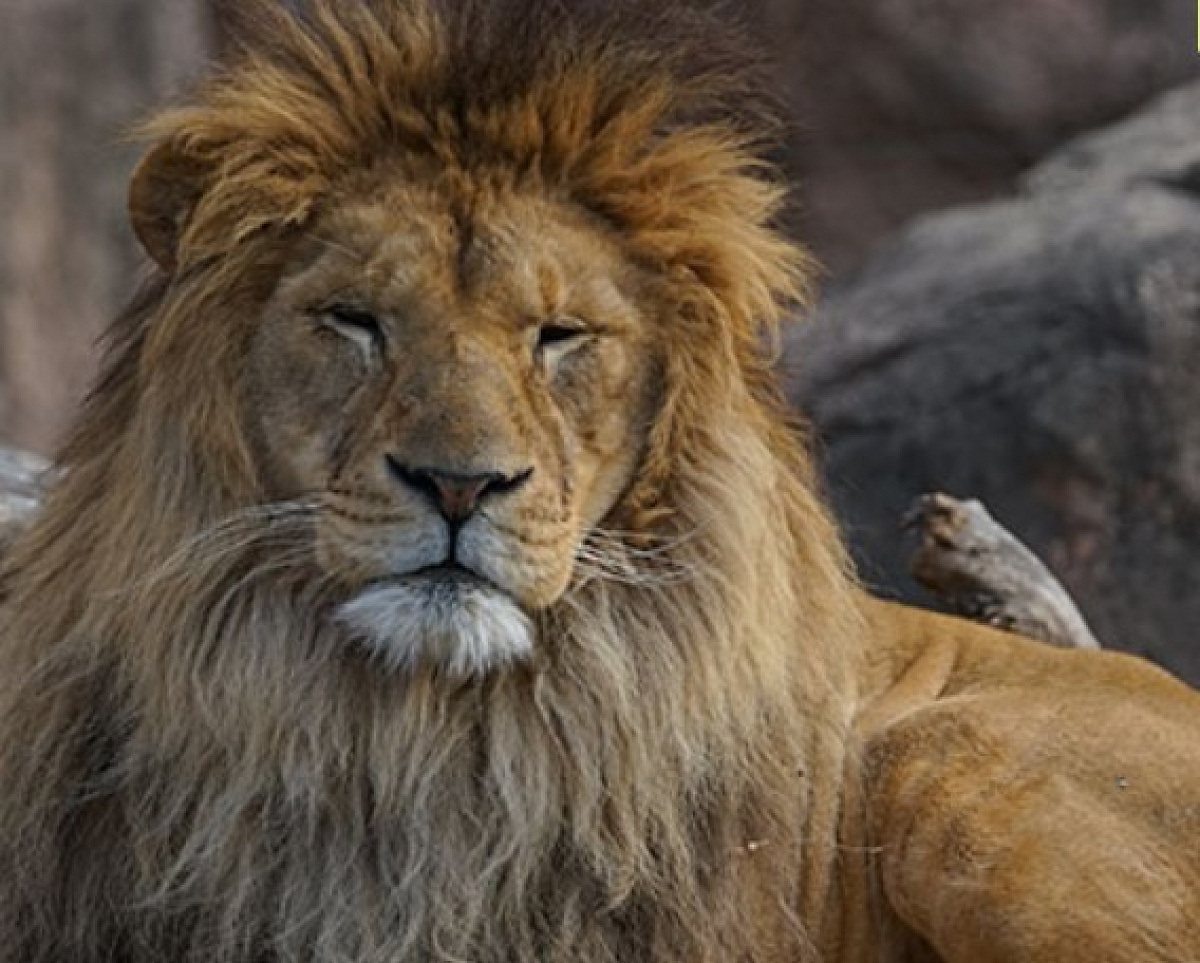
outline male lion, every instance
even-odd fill
[[[1,963],[332,963],[602,961],[761,963],[810,960],[1074,961],[1200,959],[1200,697],[1134,658],[1055,651],[963,623],[873,602],[859,592],[770,376],[769,334],[806,282],[805,258],[771,226],[782,192],[761,152],[770,134],[734,41],[697,13],[644,14],[634,4],[477,0],[310,0],[257,8],[231,61],[194,96],[150,125],[158,142],[133,179],[132,222],[159,270],[111,335],[108,365],[60,462],[67,470],[6,565],[0,641],[0,947]]]

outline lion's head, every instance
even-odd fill
[[[664,959],[734,959],[763,946],[803,946],[807,894],[825,878],[804,847],[823,852],[835,802],[812,787],[841,764],[855,609],[840,547],[770,378],[769,340],[781,314],[804,290],[804,257],[772,227],[782,192],[760,151],[769,137],[730,35],[696,13],[640,14],[636,4],[309,0],[296,11],[258,3],[235,57],[191,99],[148,125],[157,143],[133,179],[132,223],[160,270],[113,332],[109,364],[61,461],[69,471],[8,567],[0,726],[29,737],[0,750],[0,784],[16,788],[1,812],[0,891],[0,927],[84,961],[115,939],[136,959],[322,959],[624,960],[651,948]],[[773,843],[756,856],[769,891],[744,884],[737,854],[763,834]]]
[[[457,11],[458,23],[421,4],[393,3],[343,9],[317,4],[306,21],[272,20],[269,44],[257,44],[191,106],[166,114],[150,126],[160,143],[133,181],[132,218],[151,253],[179,278],[194,272],[228,301],[204,340],[195,331],[196,290],[166,302],[165,311],[192,316],[153,332],[149,350],[167,356],[209,352],[214,338],[239,361],[210,376],[203,390],[164,364],[151,373],[189,391],[181,405],[208,405],[215,388],[227,397],[260,496],[276,500],[321,499],[316,545],[322,569],[349,591],[342,621],[393,666],[428,660],[456,670],[482,670],[530,654],[536,618],[560,600],[574,577],[613,565],[597,540],[614,527],[639,528],[620,503],[664,502],[662,470],[636,495],[635,470],[676,462],[668,438],[650,436],[663,405],[708,405],[731,390],[756,391],[765,359],[759,340],[783,302],[799,294],[802,260],[768,227],[781,191],[757,167],[750,130],[703,118],[738,81],[716,74],[720,54],[684,69],[681,50],[630,53],[601,16],[573,54],[557,50],[520,67],[501,14]],[[513,19],[533,37],[555,36],[555,14],[539,25]],[[487,64],[484,73],[447,74],[451,64]],[[251,272],[267,275],[250,291]]]
[[[241,394],[249,400],[242,414],[266,497],[284,502],[318,498],[323,509],[316,517],[316,556],[322,570],[348,590],[339,617],[387,664],[408,666],[425,658],[452,670],[485,670],[532,652],[536,617],[559,601],[573,578],[602,566],[601,527],[628,488],[647,442],[668,333],[655,328],[660,298],[653,275],[628,257],[611,227],[567,202],[503,178],[466,179],[458,173],[406,171],[402,160],[386,173],[348,188],[333,210],[315,216],[280,271],[280,281],[260,309],[246,345]]]

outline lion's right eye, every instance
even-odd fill
[[[587,333],[582,329],[564,324],[548,324],[541,327],[538,332],[537,349],[542,350],[563,345],[581,338]]]
[[[356,344],[368,358],[383,348],[384,338],[382,326],[378,318],[368,310],[352,306],[337,305],[323,310],[322,319],[325,326]]]
[[[545,324],[536,329],[534,347],[534,356],[540,364],[552,366],[569,352],[583,343],[590,337],[590,333],[580,322],[572,320],[561,320]]]

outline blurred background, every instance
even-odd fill
[[[1190,0],[740,0],[725,7],[751,26],[773,58],[794,126],[787,166],[799,189],[788,227],[813,248],[825,268],[820,304],[790,339],[781,366],[791,398],[812,417],[828,484],[867,580],[881,592],[926,602],[907,576],[899,520],[912,498],[931,489],[978,497],[1049,562],[1077,598],[1101,640],[1139,651],[1200,682],[1200,455],[1200,100],[1196,8]],[[179,92],[221,48],[225,20],[219,0],[0,0],[0,442],[51,454],[95,370],[97,337],[132,291],[143,265],[123,217],[126,180],[139,151],[124,135],[148,109]]]

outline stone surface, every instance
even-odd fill
[[[899,531],[899,521],[916,496],[932,490],[981,499],[1002,523],[1045,559],[1076,600],[1103,645],[1144,654],[1200,683],[1200,313],[1200,84],[1176,91],[1121,125],[1070,144],[1027,175],[1020,195],[999,203],[963,208],[919,220],[877,250],[861,270],[826,291],[814,324],[793,331],[783,360],[791,398],[814,419],[828,484],[867,581],[887,594],[928,602],[906,572],[912,546]]]
[[[31,522],[40,506],[45,484],[49,478],[51,465],[39,456],[26,452],[0,447],[0,555],[4,552],[15,538],[20,535]]]
[[[935,492],[921,497],[906,518],[906,527],[920,534],[920,545],[910,565],[914,578],[941,598],[953,612],[1002,629],[1066,648],[1096,649],[1100,647],[1073,600],[1036,555],[992,518],[983,505],[975,500],[962,501]]]
[[[1017,175],[1066,139],[1120,118],[1152,97],[1200,75],[1200,58],[1195,54],[1196,6],[1191,0],[1006,0],[1002,4],[971,0],[742,0],[740,8],[768,28],[764,35],[782,66],[781,82],[790,97],[796,133],[792,155],[799,185],[799,233],[835,272],[857,265],[867,247],[921,212],[984,199],[1011,189]]]

